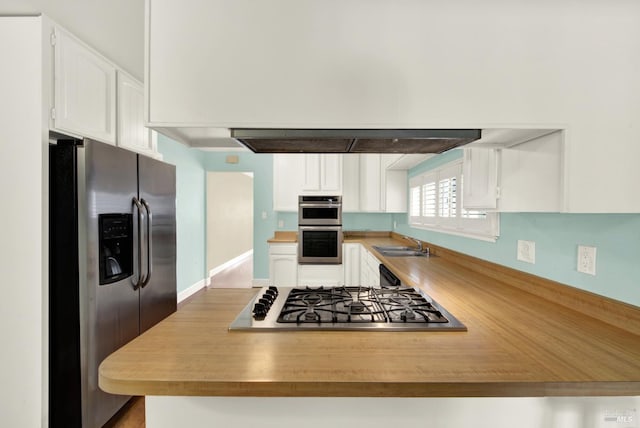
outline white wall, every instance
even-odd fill
[[[144,56],[144,0],[111,0],[107,1],[71,0],[1,0],[0,5],[0,15],[7,15],[44,13],[141,81],[143,80]]]
[[[207,172],[207,267],[208,271],[252,249],[253,245],[253,177],[239,172]]]
[[[0,271],[2,275],[2,297],[0,301],[0,341],[2,348],[0,355],[0,427],[33,427],[46,426],[47,410],[47,384],[48,250],[48,145],[43,120],[43,94],[48,90],[42,76],[42,20],[38,17],[15,19],[0,18],[0,55],[2,59],[0,89],[3,100],[0,104],[0,192],[2,199],[0,222],[3,226],[0,250]]]

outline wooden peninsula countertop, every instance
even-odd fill
[[[386,259],[375,254],[408,285],[419,286],[467,326],[468,332],[356,332],[350,331],[264,332],[228,331],[228,326],[256,293],[258,289],[208,289],[165,320],[108,357],[99,368],[99,385],[106,392],[130,395],[215,396],[417,397],[538,396],[640,396],[640,309],[611,300],[558,285],[538,284],[536,277],[495,273],[488,263],[433,246],[434,257]],[[351,241],[360,242],[372,252],[371,244],[400,244],[388,237],[351,237]],[[613,325],[585,314],[586,304],[596,304],[603,313],[600,318],[613,320]],[[564,302],[575,299],[577,311],[542,297],[545,293],[557,296]],[[609,310],[623,308],[619,315],[610,315]]]

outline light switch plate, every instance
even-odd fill
[[[533,264],[535,264],[535,241],[518,240],[517,245],[517,260]]]
[[[596,247],[579,245],[578,247],[577,264],[577,268],[578,272],[580,272],[595,276],[596,274]]]

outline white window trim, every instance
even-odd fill
[[[491,242],[495,242],[499,236],[499,213],[487,211],[485,219],[462,218],[463,204],[462,158],[413,177],[409,181],[409,208],[407,216],[408,225],[414,228],[433,231]],[[456,177],[456,217],[443,218],[439,217],[440,210],[438,193],[440,180]],[[436,217],[431,217],[422,216],[422,185],[431,182],[436,182]],[[419,196],[420,216],[411,216],[412,203],[415,203],[412,197],[412,188],[420,186]]]

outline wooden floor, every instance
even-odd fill
[[[253,278],[253,256],[249,256],[241,262],[222,271],[211,277],[211,283],[210,287],[215,288],[244,288],[251,287]]]
[[[253,257],[249,257],[240,263],[225,270],[215,275],[211,279],[211,287],[218,288],[242,288],[251,287],[253,275]],[[145,428],[145,404],[144,397],[132,397],[132,399],[104,425],[104,428]],[[204,290],[201,291],[186,299],[178,304],[178,311],[186,304],[199,296]]]

